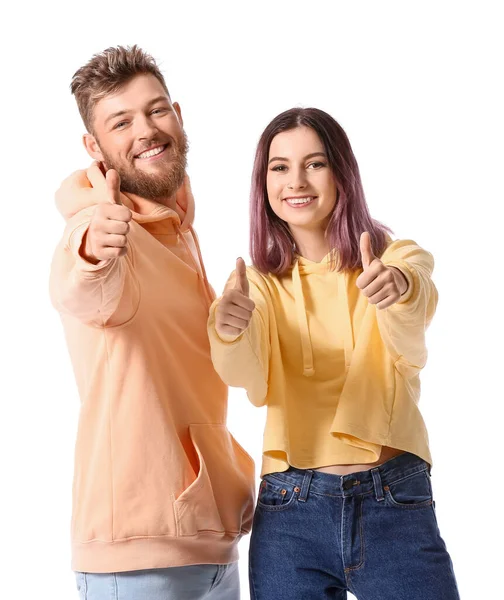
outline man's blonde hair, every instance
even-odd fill
[[[164,78],[153,57],[142,50],[136,44],[131,47],[125,47],[121,46],[108,48],[102,52],[94,55],[88,63],[79,69],[73,76],[71,84],[71,92],[75,96],[80,114],[88,132],[93,133],[93,111],[96,104],[99,100],[112,93],[116,93],[120,88],[136,75],[143,74],[150,74],[156,77],[168,95],[168,90]]]

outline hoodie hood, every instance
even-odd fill
[[[77,171],[64,180],[56,194],[56,204],[59,211],[67,221],[81,211],[94,206],[103,201],[107,192],[106,179],[98,163],[94,162],[88,169]],[[182,232],[189,231],[194,220],[195,210],[194,198],[191,189],[189,178],[186,174],[183,184],[176,193],[176,211],[151,200],[141,199],[141,207],[122,191],[120,195],[122,203],[131,210],[133,219],[139,223],[143,223],[173,219]]]

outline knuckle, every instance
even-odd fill
[[[107,219],[100,219],[95,222],[94,230],[95,230],[97,234],[102,235],[108,233],[109,225],[109,220]]]

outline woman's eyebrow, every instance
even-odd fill
[[[314,152],[316,153],[311,153],[305,156],[303,159],[304,160],[318,156],[326,157],[326,154],[323,152]],[[282,161],[287,162],[289,159],[285,157],[272,157],[268,162],[268,164],[275,161]]]

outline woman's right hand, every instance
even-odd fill
[[[255,304],[249,297],[249,284],[246,273],[246,265],[242,258],[238,258],[236,264],[236,281],[234,287],[225,291],[217,306],[215,316],[215,327],[218,334],[222,336],[231,336],[236,338],[247,329],[251,319]]]

